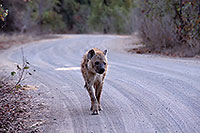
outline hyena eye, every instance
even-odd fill
[[[104,65],[106,65],[106,62],[103,62]]]
[[[98,60],[96,63],[95,61],[95,65],[98,65],[99,64]]]

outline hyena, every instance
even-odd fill
[[[106,75],[108,63],[107,65],[107,57],[106,59],[107,50],[103,51],[100,50],[96,48],[94,48],[90,50],[86,52],[86,53],[83,57],[83,59],[81,65],[81,70],[85,83],[84,87],[86,88],[89,94],[91,101],[91,106],[90,110],[91,110],[93,115],[97,115],[102,109],[100,103],[100,99],[102,91],[104,80],[104,79]]]

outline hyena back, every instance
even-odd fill
[[[103,51],[100,50],[96,48],[94,48],[90,50],[86,52],[86,53],[83,57],[83,59],[81,65],[81,71],[85,82],[85,86],[84,86],[87,90],[89,94],[91,101],[91,106],[90,110],[94,113],[91,114],[95,115],[100,113],[98,112],[102,110],[100,103],[100,99],[102,91],[104,80],[107,70],[107,57],[106,59],[107,50]]]

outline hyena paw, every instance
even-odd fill
[[[90,111],[94,110],[93,109],[93,106],[91,104]]]
[[[99,111],[102,111],[103,110],[100,104],[98,107]]]
[[[99,113],[98,104],[93,104],[91,108],[92,108],[92,115],[98,115]]]

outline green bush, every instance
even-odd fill
[[[8,10],[5,10],[1,4],[0,7],[0,18],[3,22],[8,14]]]
[[[125,1],[119,0],[104,0],[106,1],[98,0],[93,0],[91,3],[91,12],[89,18],[89,24],[92,29],[100,32],[109,33],[121,33],[126,32],[125,29],[125,23],[128,16],[129,9],[133,6],[133,2],[129,0]]]
[[[65,28],[66,27],[64,21],[63,23],[62,17],[61,15],[56,13],[57,12],[51,11],[47,11],[43,13],[42,19],[41,21],[42,27],[45,31],[50,32],[64,32]]]
[[[128,19],[128,12],[134,5],[132,0],[99,0],[45,0],[47,1],[41,0],[25,0],[19,1],[8,0],[3,2],[9,10],[10,14],[8,18],[6,27],[8,31],[32,32],[36,30],[40,32],[56,32],[54,33],[62,32],[85,33],[93,32],[110,33],[125,33],[127,28],[126,22]]]

